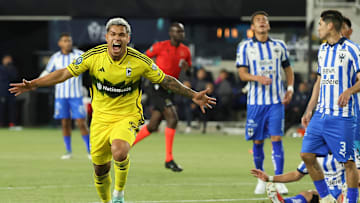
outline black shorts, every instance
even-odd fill
[[[154,84],[152,90],[152,94],[150,95],[152,106],[153,104],[154,109],[159,111],[162,112],[163,112],[165,107],[170,107],[174,105],[174,93],[161,87],[159,84]]]

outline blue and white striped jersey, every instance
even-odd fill
[[[249,89],[247,97],[247,105],[267,105],[281,103],[284,94],[284,90],[281,77],[281,71],[280,66],[284,68],[290,66],[287,49],[285,44],[282,40],[269,39],[263,43],[258,41],[254,38],[241,42],[238,46],[237,52],[236,65],[238,67],[247,67],[250,74],[255,75],[266,76],[272,79],[272,84],[266,86],[254,81],[248,82],[249,86]]]
[[[351,95],[347,106],[342,108],[338,106],[338,99],[342,92],[351,87],[356,83],[356,75],[360,70],[359,63],[360,51],[358,46],[351,41],[345,38],[341,38],[336,44],[332,45],[324,43],[320,46],[318,54],[318,68],[317,73],[321,76],[320,89],[316,111],[334,116],[349,117],[354,116],[354,108],[357,104],[357,100],[354,95]]]
[[[345,182],[345,169],[344,165],[336,160],[332,154],[329,154],[325,157],[317,157],[317,160],[324,173],[325,180],[329,189],[333,191],[332,193],[335,194],[340,194],[341,192],[342,186]],[[297,169],[300,173],[307,174],[308,174],[308,172],[304,163],[305,162],[301,162]]]
[[[78,77],[73,77],[67,80],[62,83],[56,84],[55,89],[55,98],[78,98],[82,97],[82,90],[81,92],[82,84],[82,79],[81,75]],[[65,68],[84,52],[81,52],[83,51],[77,49],[73,49],[69,54],[65,55],[60,52],[62,51],[59,51],[52,55],[47,65],[45,70],[49,73],[59,69]]]

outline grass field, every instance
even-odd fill
[[[157,132],[134,147],[131,152],[132,163],[125,194],[128,203],[161,202],[270,202],[262,195],[254,195],[253,191],[257,180],[251,176],[249,171],[253,166],[252,157],[248,150],[252,148],[252,142],[246,142],[243,136],[230,136],[215,134],[177,134],[175,138],[174,151],[175,160],[185,169],[180,173],[175,173],[164,168],[164,135]],[[20,131],[10,131],[6,129],[0,129],[0,203],[21,202],[35,202],[39,203],[52,202],[77,203],[100,202],[95,190],[92,177],[93,172],[91,162],[87,159],[84,145],[78,131],[73,132],[73,160],[59,160],[64,151],[60,129],[38,128],[33,128]],[[300,162],[299,154],[301,143],[301,138],[284,138],[285,152],[285,171],[295,170]],[[287,184],[291,196],[302,190],[314,188],[308,176],[299,182]],[[268,140],[265,145],[265,170],[269,173],[273,174],[273,168],[271,160],[271,145]]]

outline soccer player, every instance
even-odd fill
[[[174,93],[165,89],[158,84],[154,84],[153,89],[153,93],[151,98],[154,106],[150,120],[148,124],[142,127],[136,138],[134,145],[157,130],[163,118],[166,120],[165,137],[165,146],[166,152],[165,163],[165,167],[175,172],[180,172],[183,170],[174,160],[172,152],[173,150],[173,143],[178,121],[178,117],[174,103]],[[185,32],[183,24],[176,22],[171,24],[169,31],[170,40],[158,42],[154,44],[146,51],[146,55],[151,58],[156,58],[156,63],[164,73],[178,79],[181,70],[187,71],[191,66],[191,54],[189,48],[182,43],[185,37]]]
[[[83,103],[82,86],[82,76],[71,78],[62,83],[56,84],[55,89],[54,119],[61,119],[63,138],[66,150],[66,153],[60,159],[70,159],[72,156],[71,135],[72,125],[72,119],[74,119],[79,128],[88,153],[88,158],[91,160],[89,142],[89,131],[85,121],[85,117],[86,115]],[[52,55],[45,69],[41,74],[40,77],[44,76],[50,73],[68,66],[72,61],[84,53],[80,49],[73,48],[73,43],[71,35],[68,33],[61,33],[58,42],[60,50]]]
[[[355,138],[354,142],[355,152],[355,156],[356,160],[355,161],[358,172],[360,177],[360,93],[359,93],[355,95],[357,96],[356,97],[358,104],[359,105],[355,106],[356,112],[356,123]],[[353,31],[351,27],[352,25],[351,20],[348,18],[344,16],[343,17],[343,24],[341,29],[341,33],[343,37],[345,37],[350,40],[351,35]],[[360,182],[359,185],[360,187]]]
[[[319,196],[317,192],[313,190],[309,190],[301,192],[295,196],[284,199],[280,194],[278,194],[276,189],[272,183],[285,183],[294,182],[298,181],[304,177],[308,172],[304,163],[305,162],[301,162],[298,167],[297,170],[283,174],[273,176],[269,176],[264,172],[258,169],[252,169],[251,172],[255,177],[259,178],[264,181],[269,182],[267,186],[267,196],[271,199],[273,203],[278,203],[282,202],[287,203],[297,202],[298,203],[302,203],[319,202]],[[317,161],[323,172],[324,170],[326,184],[329,189],[331,195],[340,202],[341,202],[343,196],[341,196],[343,184],[345,183],[345,170],[344,165],[336,160],[332,154],[328,154],[327,156],[323,157],[317,157]]]
[[[246,134],[246,140],[253,140],[253,153],[255,168],[263,171],[264,153],[263,148],[264,140],[270,136],[273,148],[272,157],[276,176],[282,174],[284,165],[284,154],[282,140],[284,124],[284,104],[288,104],[291,100],[293,93],[294,74],[289,62],[288,53],[285,43],[283,41],[270,38],[269,33],[270,27],[267,13],[263,11],[256,11],[251,18],[251,28],[254,33],[254,37],[239,44],[237,51],[236,65],[238,69],[239,75],[242,81],[248,81],[249,86],[249,90],[247,94],[247,111]],[[259,179],[254,194],[265,194],[265,183]],[[287,83],[287,90],[285,93],[282,85],[281,72],[281,66],[285,72]],[[277,186],[280,193],[285,194],[289,192],[284,184],[279,183]]]
[[[360,71],[359,62],[360,50],[358,46],[349,40],[341,36],[341,29],[343,21],[342,14],[335,10],[326,10],[321,13],[318,30],[319,38],[327,41],[320,45],[318,56],[318,74],[317,79],[314,85],[312,95],[302,119],[302,124],[306,129],[302,145],[301,154],[301,158],[305,163],[309,173],[320,196],[325,201],[333,201],[325,182],[323,173],[316,161],[316,156],[326,155],[330,150],[339,162],[344,163],[346,174],[346,180],[348,188],[347,195],[347,202],[357,202],[358,196],[358,175],[354,161],[354,151],[353,147],[355,132],[355,107],[357,103],[353,94],[360,90],[360,76],[358,72]],[[314,115],[312,110],[316,107]]]
[[[90,139],[91,147],[91,154],[95,172],[94,177],[97,192],[103,202],[111,202],[111,196],[110,191],[111,181],[110,174],[111,160],[114,159],[115,185],[112,200],[113,203],[124,203],[124,189],[130,165],[130,161],[128,153],[134,141],[139,127],[143,122],[143,112],[141,102],[141,98],[140,81],[142,76],[174,92],[193,99],[193,102],[200,106],[201,110],[205,113],[205,108],[212,108],[212,105],[216,104],[216,99],[208,97],[205,90],[198,92],[186,87],[173,77],[165,74],[151,59],[134,49],[127,46],[130,40],[131,28],[127,21],[122,18],[112,18],[107,22],[106,27],[107,32],[105,36],[107,44],[100,45],[93,48],[83,54],[67,67],[53,72],[46,76],[29,81],[24,79],[23,83],[11,84],[9,91],[17,96],[22,93],[36,89],[38,87],[53,85],[64,81],[75,76],[78,76],[88,69],[92,80],[92,99],[93,115],[90,129],[91,135]]]

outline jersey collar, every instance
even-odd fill
[[[348,38],[343,37],[339,39],[339,41],[333,44],[328,44],[330,43],[326,42],[326,45],[331,46],[331,47],[335,45],[336,44],[340,44],[340,45],[344,43],[344,41]]]
[[[257,40],[255,36],[252,38],[253,42],[257,42],[264,43],[269,41],[273,41],[269,36],[265,42],[261,42]]]
[[[107,55],[108,58],[111,64],[121,65],[120,64],[122,63],[126,56],[128,52],[128,48],[127,46],[124,54],[120,60],[118,61],[114,61],[111,57],[108,52],[108,50],[106,51]]]

